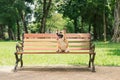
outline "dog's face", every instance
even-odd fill
[[[63,36],[62,32],[58,32],[60,33],[56,33],[59,39],[63,38],[64,34]]]
[[[57,30],[57,33],[56,33],[59,39],[64,39],[65,32],[63,31],[58,32]]]

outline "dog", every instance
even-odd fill
[[[57,48],[59,49],[56,51],[60,53],[65,52],[69,52],[68,43],[68,41],[66,37],[66,32],[67,31],[63,30],[59,32],[58,33],[58,29],[56,32],[57,38]]]

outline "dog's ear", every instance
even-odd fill
[[[56,30],[56,33],[58,33],[58,30]]]
[[[61,33],[66,34],[66,30],[65,29],[61,31],[63,32]]]
[[[56,30],[56,33],[58,37],[59,30]]]

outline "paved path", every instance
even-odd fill
[[[83,66],[82,67],[80,66],[27,66],[21,69],[20,69],[16,72],[14,72],[12,71],[13,67],[9,67],[11,66],[7,67],[0,67],[0,80],[120,80],[120,67],[111,67],[103,66],[105,67],[101,66],[96,66],[96,71],[97,72],[93,73],[88,69]]]

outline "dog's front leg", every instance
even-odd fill
[[[57,50],[56,52],[61,52],[61,47],[58,41]]]
[[[65,51],[65,52],[69,52],[69,48],[68,47]]]

